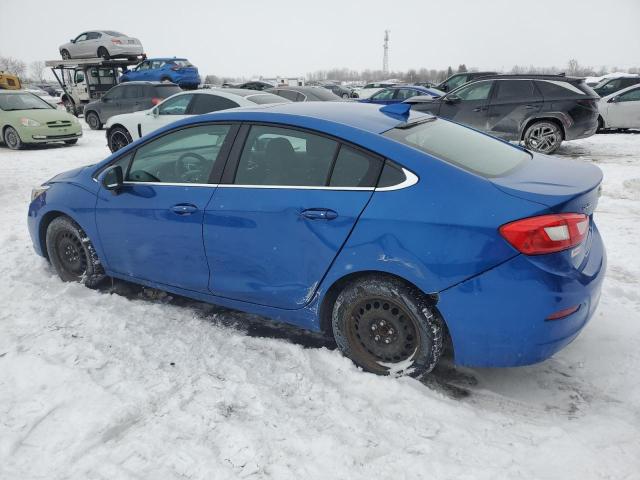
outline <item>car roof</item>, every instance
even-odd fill
[[[188,59],[183,57],[155,57],[153,58],[147,58],[144,60],[151,61],[170,61],[181,60],[188,61]]]
[[[123,82],[113,86],[138,85],[144,85],[159,86],[163,85],[172,86],[177,86],[177,84],[172,83],[168,82],[152,81],[130,81],[126,82]]]
[[[485,80],[492,79],[520,79],[541,80],[545,80],[564,81],[572,83],[578,83],[585,80],[583,77],[575,77],[562,75],[542,74],[497,74],[493,75],[489,75],[483,76],[474,80],[475,81]]]
[[[265,94],[269,94],[274,95],[270,92],[266,92],[258,90],[247,89],[235,88],[222,88],[220,89],[209,89],[212,90],[222,91],[235,94],[235,95],[243,97],[247,97],[252,95]]]
[[[384,112],[384,108],[379,105],[354,102],[290,102],[255,106],[221,111],[199,116],[195,119],[190,119],[187,123],[198,123],[204,121],[231,120],[259,121],[281,123],[289,125],[304,127],[311,127],[319,122],[327,122],[366,131],[371,133],[380,134],[401,124],[430,116],[410,110],[408,116],[397,115]]]

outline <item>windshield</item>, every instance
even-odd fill
[[[4,111],[30,110],[41,109],[50,109],[54,108],[36,95],[29,93],[21,93],[19,94],[0,94],[0,109]]]
[[[487,177],[494,177],[503,175],[515,168],[525,161],[531,159],[531,155],[527,152],[484,134],[449,121],[434,118],[427,121],[406,127],[395,128],[384,133],[384,136],[388,137],[440,159],[482,176]]]

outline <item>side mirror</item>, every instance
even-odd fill
[[[118,194],[123,184],[123,175],[122,166],[116,165],[108,168],[101,173],[98,180],[103,187],[107,190],[111,191],[114,195]]]
[[[449,104],[453,104],[457,103],[461,101],[461,98],[456,95],[449,95],[445,97],[444,98],[444,102]]]
[[[70,43],[74,44],[75,43],[75,39],[70,39]]]
[[[608,103],[617,103],[619,98],[618,96],[615,96],[611,98],[608,101]]]
[[[159,111],[158,107],[154,107],[151,111],[151,113],[154,118],[157,118],[159,115]]]

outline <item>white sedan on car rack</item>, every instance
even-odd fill
[[[59,47],[60,54],[63,60],[83,58],[95,58],[99,57],[107,60],[111,58],[124,57],[133,59],[144,54],[144,49],[139,39],[131,37],[115,31],[107,30],[95,30],[84,32]]]
[[[111,117],[106,124],[106,135],[109,149],[114,152],[145,135],[169,124],[192,115],[196,115],[245,106],[254,106],[258,104],[288,103],[289,100],[274,94],[254,90],[226,88],[224,89],[211,89],[181,92],[169,97],[156,106],[148,110],[118,115]]]

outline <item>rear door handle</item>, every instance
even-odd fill
[[[312,208],[310,209],[306,209],[301,212],[300,215],[305,218],[313,220],[332,220],[337,218],[338,214],[334,210],[322,208]]]
[[[192,204],[178,204],[171,207],[170,210],[175,213],[179,215],[189,215],[197,211],[198,211],[198,207]]]
[[[479,112],[487,110],[487,107],[477,107],[472,110],[475,112]]]

